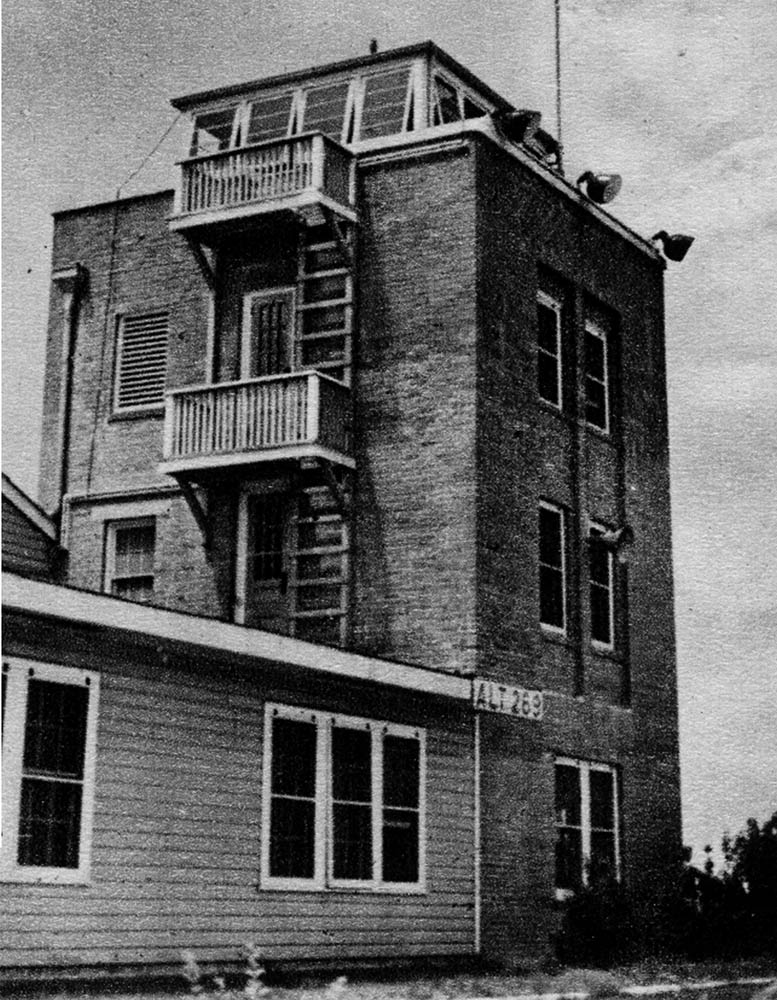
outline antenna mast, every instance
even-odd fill
[[[554,0],[555,6],[555,58],[556,80],[556,108],[557,130],[558,154],[558,170],[563,176],[563,152],[562,129],[561,90],[561,59],[560,36],[560,0]]]

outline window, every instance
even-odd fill
[[[561,509],[546,503],[541,503],[539,511],[539,559],[540,621],[543,626],[551,630],[564,634],[566,627],[566,600],[565,531],[564,514]]]
[[[560,409],[562,408],[562,308],[560,302],[539,290],[537,300],[538,338],[537,343],[537,364],[538,392],[541,399]]]
[[[80,882],[88,879],[93,795],[97,705],[99,676],[93,672],[23,660],[3,660],[3,717],[2,740],[3,770],[2,802],[3,836],[0,854],[0,878],[9,881]]]
[[[406,126],[407,120],[407,102],[409,73],[407,66],[400,69],[371,74],[364,77],[359,137],[362,141],[381,136],[401,133]]]
[[[613,576],[614,564],[612,550],[601,540],[605,531],[603,527],[594,525],[589,530],[589,555],[591,638],[594,643],[610,649],[614,647],[614,595]]]
[[[154,583],[154,559],[156,540],[156,522],[152,517],[129,521],[110,522],[106,527],[106,567],[105,590],[113,595],[140,602],[150,601],[153,595]]]
[[[420,891],[424,882],[423,819],[424,808],[425,732],[415,728],[268,704],[265,716],[264,812],[262,854],[262,882],[268,888],[317,889],[349,887],[397,891]]]
[[[555,763],[555,810],[557,835],[556,846],[556,895],[562,899],[597,878],[620,877],[619,837],[619,809],[616,769],[605,764],[560,758]]]
[[[587,320],[585,327],[584,362],[585,418],[588,424],[609,433],[610,427],[610,410],[608,364],[608,344],[606,331],[592,320]]]
[[[455,85],[450,81],[438,75],[434,77],[432,96],[432,124],[436,126],[484,116],[487,112],[459,87]]]
[[[168,313],[161,311],[147,314],[121,316],[118,327],[117,354],[114,407],[116,411],[135,411],[163,405],[166,380],[168,327]]]
[[[233,106],[196,115],[190,151],[192,157],[212,154],[229,148],[232,138],[236,115],[236,107]]]
[[[320,131],[339,142],[342,136],[345,111],[350,85],[348,79],[311,88],[306,92],[303,132]]]

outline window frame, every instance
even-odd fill
[[[142,311],[116,310],[115,355],[112,400],[112,413],[114,417],[149,414],[164,411],[169,363],[170,339],[170,313],[168,309],[160,307]],[[165,331],[165,350],[162,377],[163,385],[160,399],[126,406],[120,403],[122,380],[122,367],[125,355],[124,342],[127,322],[147,320],[156,317],[164,317]]]
[[[91,869],[100,675],[95,671],[14,657],[3,657],[3,672],[7,679],[2,740],[2,799],[3,837],[0,846],[0,882],[68,884],[87,884],[91,877]],[[21,865],[18,861],[19,830],[22,791],[29,683],[31,678],[63,685],[86,686],[89,692],[85,728],[81,807],[78,843],[78,867],[64,867]]]
[[[568,599],[567,588],[568,584],[567,547],[567,518],[565,509],[558,505],[541,499],[538,510],[538,545],[537,549],[538,569],[538,619],[543,632],[560,637],[566,637],[568,626]],[[544,565],[561,574],[562,612],[562,625],[560,626],[542,620],[542,603],[541,599],[542,587],[541,570]],[[544,509],[559,515],[560,528],[560,541],[561,563],[560,568],[542,562],[540,557],[542,540],[540,512]]]
[[[611,549],[603,545],[607,559],[608,581],[607,587],[608,605],[609,642],[593,636],[593,607],[592,594],[595,586],[603,590],[603,584],[593,580],[591,563],[592,559],[594,539],[606,533],[609,529],[603,524],[591,521],[589,525],[588,581],[589,585],[589,628],[591,643],[594,649],[604,652],[614,652],[616,647],[615,589],[616,585],[614,554]]]
[[[584,327],[584,338],[593,337],[601,341],[603,352],[603,380],[591,374],[588,369],[586,344],[584,342],[582,372],[584,396],[583,404],[585,421],[586,425],[605,435],[610,435],[612,426],[610,371],[610,335],[606,327],[590,316],[585,318]],[[588,418],[587,410],[588,406],[588,387],[589,381],[602,386],[604,398],[604,424],[595,423]]]
[[[545,404],[559,412],[563,412],[564,394],[565,389],[563,374],[563,336],[564,308],[562,300],[541,289],[537,289],[537,307],[541,305],[553,311],[556,316],[556,354],[552,355],[540,346],[539,335],[539,317],[537,327],[536,350],[538,361],[538,373],[537,388],[538,398]],[[556,378],[557,400],[553,401],[541,394],[539,384],[539,357],[541,353],[556,360]]]
[[[426,730],[418,727],[274,703],[266,703],[264,717],[261,838],[260,885],[262,889],[271,890],[319,892],[347,891],[417,895],[426,893]],[[316,726],[314,849],[314,875],[310,878],[276,876],[270,875],[273,743],[272,721],[275,717],[311,723]],[[372,877],[368,879],[335,878],[333,873],[334,841],[333,833],[332,734],[335,727],[368,730],[371,735],[371,801]],[[417,740],[419,748],[418,827],[418,878],[415,883],[383,881],[383,815],[385,807],[383,792],[383,736],[396,736]]]
[[[106,520],[104,530],[104,559],[103,592],[118,599],[131,600],[113,592],[113,584],[116,579],[129,580],[147,576],[150,574],[138,574],[116,577],[116,535],[119,530],[153,526],[154,530],[154,544],[152,554],[152,582],[151,591],[153,595],[157,578],[156,555],[158,544],[158,530],[157,517],[152,515]],[[134,603],[148,603],[141,600]]]
[[[553,778],[555,796],[556,778],[556,769],[560,766],[573,767],[579,771],[580,781],[580,811],[581,857],[580,887],[587,887],[589,883],[588,865],[591,857],[591,847],[593,828],[591,822],[591,805],[590,776],[592,772],[606,773],[610,775],[612,784],[613,818],[612,832],[614,845],[615,878],[618,883],[622,880],[621,838],[622,821],[621,814],[620,777],[619,769],[615,764],[559,756],[554,758]],[[562,888],[555,884],[555,899],[563,901],[571,898],[576,894],[574,889]],[[560,824],[554,814],[554,825],[557,832],[561,826],[570,828],[571,824]],[[557,873],[554,869],[554,884],[557,880]]]

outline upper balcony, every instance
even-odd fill
[[[351,400],[350,387],[315,370],[172,390],[166,398],[164,449],[160,472],[183,477],[230,467],[311,458],[326,459],[334,464],[353,468],[350,428]]]
[[[328,209],[340,217],[352,221],[356,220],[354,201],[354,158],[352,153],[322,133],[316,132],[259,142],[246,146],[191,158],[181,162],[182,173],[180,199],[170,224],[173,230],[189,230],[218,223],[282,211],[290,211],[315,218],[322,209]]]

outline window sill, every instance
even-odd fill
[[[285,884],[271,881],[259,882],[258,891],[300,893],[336,895],[380,895],[421,896],[427,894],[427,889],[425,884],[403,886],[396,883],[381,885],[323,885],[315,883],[290,882]]]
[[[584,420],[583,423],[586,430],[603,441],[614,444],[613,428],[611,426],[606,429],[590,423]]]
[[[540,629],[543,640],[547,641],[551,643],[566,647],[572,646],[572,641],[568,634],[555,629],[551,626],[540,623]]]
[[[625,658],[623,653],[614,647],[592,640],[590,644],[590,651],[597,657],[619,663],[623,663]]]
[[[91,882],[88,870],[81,869],[40,868],[9,866],[0,868],[0,883],[32,884],[49,885],[87,885]]]
[[[164,405],[163,405],[134,410],[120,411],[114,411],[108,418],[109,423],[150,419],[160,419],[164,417],[165,411]]]

